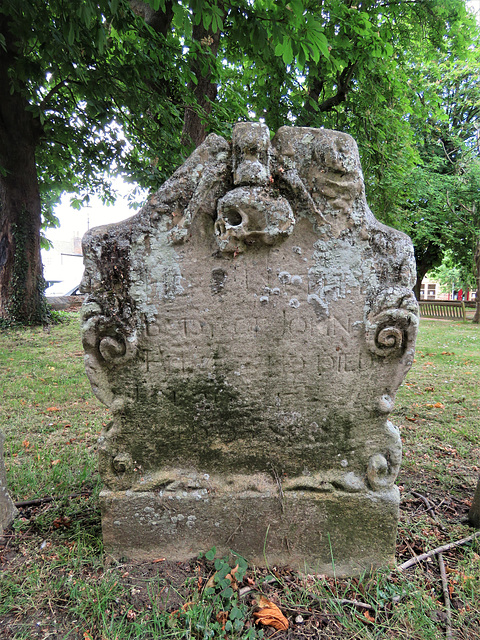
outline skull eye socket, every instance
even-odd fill
[[[233,226],[237,226],[241,225],[243,220],[241,215],[237,210],[233,209],[230,210],[226,211],[225,210],[224,216],[229,225]]]

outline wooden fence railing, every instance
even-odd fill
[[[459,319],[466,320],[466,313],[464,301],[426,301],[424,300],[419,302],[420,312],[421,317],[445,319]]]

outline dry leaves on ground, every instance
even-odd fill
[[[288,621],[276,604],[270,601],[263,596],[259,596],[256,600],[256,603],[259,610],[254,612],[253,615],[256,619],[256,623],[272,627],[280,631],[287,630],[289,625]]]

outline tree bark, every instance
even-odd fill
[[[476,287],[476,308],[474,316],[472,322],[478,324],[480,323],[480,238],[477,239],[474,256],[475,271]]]
[[[202,72],[202,58],[210,55],[217,56],[221,35],[220,31],[213,32],[211,28],[205,29],[201,23],[193,26],[193,38],[202,48],[211,50],[204,54],[198,53],[193,62],[191,69],[196,79],[196,83],[191,80],[188,86],[194,97],[193,105],[188,105],[185,110],[182,134],[182,144],[187,147],[196,147],[204,141],[207,130],[205,121],[212,109],[212,103],[217,97],[217,83],[212,80],[212,73],[209,69],[204,76]]]
[[[149,26],[153,28],[156,32],[166,36],[171,26],[173,15],[173,0],[167,0],[165,3],[165,11],[159,10],[155,11],[148,3],[143,0],[130,0],[130,7],[135,14],[142,17]]]
[[[480,476],[477,483],[477,484],[473,502],[468,515],[469,523],[474,527],[480,529]]]
[[[17,54],[15,40],[9,29],[8,18],[0,15],[0,32],[5,36],[6,48],[0,47],[0,317],[23,324],[39,324],[46,321],[46,309],[43,274],[40,251],[41,205],[35,158],[35,152],[41,131],[40,123],[28,109],[28,104],[18,85],[12,87],[8,71],[14,66]]]
[[[427,272],[441,263],[443,253],[440,247],[431,244],[421,248],[415,247],[415,253],[417,277],[416,283],[413,290],[417,300],[420,300],[420,292],[421,284]]]
[[[309,94],[302,111],[298,119],[298,126],[309,126],[316,114],[330,111],[346,100],[347,95],[351,88],[352,84],[352,80],[357,64],[356,62],[351,62],[345,67],[341,73],[337,74],[337,90],[335,94],[323,100],[320,99],[323,94],[324,84],[322,77],[316,74],[322,73],[319,65],[315,71],[315,74],[309,84]]]

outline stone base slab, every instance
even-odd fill
[[[246,558],[250,564],[258,566],[288,566],[301,572],[341,576],[358,574],[382,566],[392,565],[394,560],[400,491],[395,486],[385,491],[353,493],[342,492],[288,491],[282,496],[254,491],[228,491],[206,494],[197,490],[171,492],[167,495],[160,491],[102,491],[100,498],[105,551],[115,557],[136,560],[151,560],[162,557],[175,561],[186,561],[215,546],[218,555],[222,556],[232,550]]]

